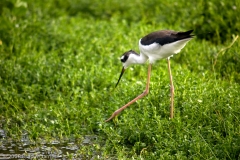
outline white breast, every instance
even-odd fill
[[[162,46],[160,45],[161,44],[155,43],[148,45],[143,45],[140,43],[141,39],[139,41],[139,46],[140,52],[148,57],[149,57],[149,61],[150,63],[154,63],[157,59],[158,60],[170,57],[174,55],[175,54],[179,53],[183,47],[187,44],[187,42],[191,40],[193,38],[187,38],[189,39],[185,39],[181,40],[171,43],[166,44]]]

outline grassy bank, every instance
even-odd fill
[[[108,1],[104,4],[97,1],[57,1],[47,2],[15,1],[1,1],[0,52],[0,126],[7,134],[7,138],[12,138],[18,140],[22,133],[27,132],[33,141],[44,139],[64,138],[73,136],[81,142],[85,135],[97,135],[97,138],[92,145],[79,147],[78,153],[89,158],[98,155],[103,159],[141,159],[238,159],[240,150],[240,98],[239,94],[240,90],[240,56],[239,51],[240,41],[237,37],[239,27],[238,12],[235,8],[239,8],[239,2],[201,2],[196,3],[168,1],[160,3],[152,0],[148,3],[141,1],[122,3],[115,1]],[[189,42],[182,52],[171,59],[173,76],[175,87],[175,119],[169,120],[169,82],[167,68],[167,63],[164,59],[153,65],[149,95],[131,106],[115,119],[109,123],[104,122],[114,111],[132,99],[144,90],[147,73],[147,64],[140,66],[132,66],[126,72],[118,88],[114,88],[122,66],[118,59],[122,53],[130,49],[138,50],[138,39],[152,31],[167,28],[177,30],[195,29],[196,38]],[[222,31],[227,34],[222,38]],[[173,10],[172,6],[178,8]],[[224,23],[225,18],[228,22]]]

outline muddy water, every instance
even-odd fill
[[[94,142],[97,138],[98,137],[94,135],[90,135],[84,136],[84,138],[81,142],[81,144],[77,144],[76,140],[74,138],[62,140],[61,141],[56,139],[47,142],[46,140],[42,139],[37,143],[35,142],[30,141],[30,140],[27,133],[22,134],[21,140],[19,141],[14,141],[6,136],[4,130],[0,129],[0,159],[70,159],[68,158],[73,159],[77,158],[82,159],[81,154],[78,153],[79,148],[84,145],[89,145]],[[99,154],[95,156],[99,157]]]

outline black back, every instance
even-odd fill
[[[149,45],[154,43],[155,42],[161,44],[159,45],[163,45],[174,42],[184,39],[190,38],[194,37],[191,34],[193,30],[191,30],[184,32],[178,32],[170,30],[163,30],[159,31],[153,32],[147,35],[141,39],[141,44],[144,45]]]

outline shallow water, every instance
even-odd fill
[[[11,139],[7,138],[6,134],[5,134],[4,130],[0,129],[0,159],[69,159],[69,158],[73,159],[77,158],[82,159],[81,154],[78,153],[79,148],[82,146],[91,145],[97,138],[97,136],[93,135],[88,135],[84,136],[84,138],[81,142],[79,145],[74,138],[62,140],[61,141],[56,139],[47,142],[46,140],[42,139],[38,143],[30,141],[30,140],[27,133],[22,134],[21,140],[19,141],[14,141]],[[97,158],[95,156],[99,157],[101,155],[96,155],[93,157]]]

